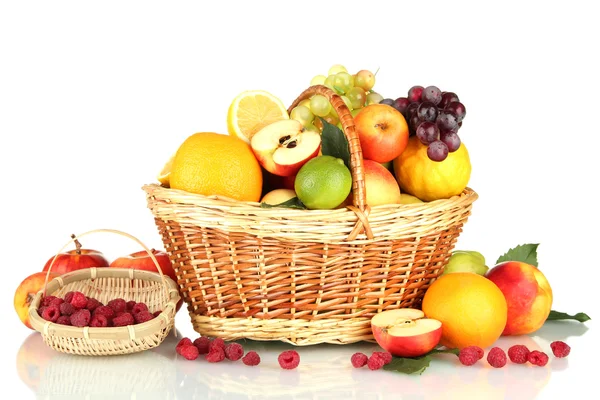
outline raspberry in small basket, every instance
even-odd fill
[[[300,361],[300,357],[296,350],[288,350],[282,352],[278,357],[278,361],[281,368],[286,369],[295,369],[299,365]]]
[[[531,364],[536,365],[541,367],[545,366],[548,362],[548,357],[546,353],[534,350],[529,353],[528,360]]]
[[[56,322],[61,315],[60,311],[59,306],[55,305],[50,305],[45,307],[41,315],[43,319],[48,320],[46,321]]]
[[[76,309],[84,309],[87,305],[88,300],[86,296],[82,293],[80,292],[74,292],[72,298],[70,302]]]
[[[89,325],[91,327],[107,327],[109,322],[107,318],[103,315],[101,314],[97,314],[92,317],[92,318]]]
[[[367,365],[370,370],[377,370],[381,368],[385,365],[385,361],[383,357],[377,354],[372,354],[369,358],[367,362]]]
[[[59,307],[61,314],[61,315],[68,316],[72,315],[76,310],[71,303],[63,302]]]
[[[71,325],[70,321],[70,317],[65,315],[61,315],[57,320],[56,322],[57,324],[66,325],[70,326]]]
[[[519,364],[524,364],[528,361],[528,357],[530,352],[528,348],[524,345],[512,345],[508,350],[508,356],[511,362]]]
[[[47,296],[43,298],[40,304],[42,306],[46,306],[46,307],[50,305],[53,300],[57,299],[57,297],[53,296]]]
[[[566,342],[560,341],[555,341],[551,343],[551,349],[555,357],[560,358],[567,357],[570,353],[570,346],[565,343]]]
[[[151,320],[154,319],[154,315],[148,311],[146,310],[147,311],[143,311],[136,313],[133,314],[134,319],[136,323],[140,324]]]
[[[136,314],[143,311],[148,311],[148,308],[146,304],[144,303],[137,303],[132,307],[131,312],[131,313],[135,315]]]
[[[459,355],[459,360],[463,365],[468,366],[474,365],[477,361],[483,358],[484,352],[479,346],[469,346],[460,350]]]
[[[373,355],[377,355],[377,356],[382,358],[384,362],[384,366],[385,365],[389,364],[392,360],[392,354],[388,352],[384,352],[376,351],[378,352],[373,352]]]
[[[55,305],[60,306],[65,301],[61,298],[57,297],[55,299],[51,300],[49,305]]]
[[[102,305],[97,299],[93,298],[88,298],[88,300],[85,308],[93,312],[95,309]]]
[[[113,309],[108,306],[100,306],[94,310],[94,311],[95,316],[97,314],[103,315],[107,318],[110,319],[114,317],[115,315],[115,313]]]
[[[153,313],[154,317],[158,317],[162,312],[162,310],[157,310],[159,311],[156,311]]]
[[[183,346],[179,349],[179,354],[188,360],[194,360],[198,358],[199,354],[198,349],[194,346],[190,344]]]
[[[507,362],[507,358],[505,353],[501,348],[497,347],[493,347],[488,353],[487,360],[490,365],[495,368],[501,368],[505,366]]]
[[[212,340],[209,345],[209,351],[216,347],[220,348],[223,350],[224,350],[226,346],[224,340],[221,338],[216,338]]]
[[[240,359],[244,354],[244,350],[242,346],[238,343],[229,343],[225,348],[225,357],[230,360],[232,361],[236,361]]]
[[[124,313],[115,317],[112,319],[112,323],[114,327],[120,327],[129,325],[133,325],[135,322],[134,317],[129,313]]]
[[[115,313],[124,312],[126,311],[127,305],[125,300],[121,298],[117,298],[119,299],[114,299],[109,301],[106,305],[112,308]]]
[[[208,354],[205,355],[205,359],[209,362],[214,363],[223,361],[225,358],[225,353],[222,347],[214,347],[209,350]],[[196,350],[197,352],[198,350],[194,345],[193,347],[197,349]]]
[[[71,291],[69,292],[67,292],[64,297],[64,301],[68,303],[71,303],[71,301],[75,292]]]
[[[176,351],[179,355],[180,353],[181,348],[187,345],[191,345],[193,344],[191,340],[189,338],[185,337],[181,339],[176,346]]]
[[[91,318],[91,314],[89,310],[85,309],[82,309],[78,310],[70,316],[70,321],[72,326],[81,327],[88,326],[90,322]]]
[[[354,354],[353,354],[351,358],[351,362],[354,368],[360,368],[367,364],[368,358],[364,353],[358,352]]]
[[[242,361],[245,365],[250,366],[255,366],[259,364],[261,360],[259,354],[254,351],[249,351],[242,359]]]
[[[128,301],[126,304],[126,311],[132,311],[134,306],[137,304],[136,302],[132,300],[133,301]]]
[[[199,337],[193,341],[193,343],[198,349],[200,354],[207,354],[209,351],[210,339],[207,337]]]

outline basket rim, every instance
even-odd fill
[[[156,272],[123,268],[92,267],[68,272],[49,281],[46,287],[37,292],[29,307],[28,314],[32,328],[45,336],[52,336],[89,339],[96,340],[133,340],[151,335],[169,326],[173,320],[177,304],[181,298],[177,285],[169,276],[162,276]],[[166,284],[169,300],[163,308],[161,314],[149,321],[137,324],[120,327],[77,327],[59,324],[43,319],[37,311],[45,291],[51,294],[70,283],[97,278],[126,278],[143,280]]]

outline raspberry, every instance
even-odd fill
[[[61,315],[65,316],[69,316],[73,314],[76,310],[74,306],[72,304],[65,302],[64,302],[60,304],[59,308]]]
[[[542,367],[546,365],[548,361],[548,357],[546,353],[534,350],[530,352],[528,357],[528,361],[532,364]]]
[[[128,311],[132,311],[133,307],[137,304],[134,300],[126,302],[126,310]]]
[[[358,353],[353,354],[351,358],[351,362],[354,368],[358,368],[362,367],[367,364],[368,358],[366,355],[360,352],[356,352]]]
[[[388,352],[373,352],[373,355],[376,355],[383,358],[384,364],[385,365],[389,364],[392,360],[392,354]]]
[[[567,357],[570,353],[570,346],[565,343],[566,342],[560,341],[555,341],[551,343],[551,349],[555,357],[560,358]]]
[[[153,314],[154,317],[158,317],[162,312],[162,310],[157,310],[159,311],[155,311]]]
[[[205,359],[209,362],[213,363],[223,361],[225,357],[225,353],[222,347],[214,347],[209,350],[208,354],[205,355]],[[196,350],[198,353],[198,349],[194,346],[193,346]]]
[[[88,326],[90,322],[91,316],[91,314],[89,310],[85,309],[82,309],[78,310],[70,316],[70,321],[72,326],[81,327]]]
[[[40,306],[38,310],[38,314],[41,316],[46,308],[48,307],[45,306]]]
[[[68,303],[71,303],[71,301],[75,292],[71,291],[69,292],[67,292],[64,297],[64,301]]]
[[[124,313],[120,315],[113,318],[112,323],[114,327],[119,327],[123,326],[132,325],[135,323],[134,318],[130,313]]]
[[[254,351],[249,351],[242,359],[242,361],[245,365],[250,366],[255,366],[259,364],[261,360],[260,361],[260,356]]]
[[[198,349],[194,346],[190,344],[183,346],[180,349],[179,354],[188,360],[193,360],[197,359],[199,354]]]
[[[136,323],[140,324],[151,320],[154,319],[154,315],[148,311],[146,310],[147,311],[142,311],[135,314],[133,314],[134,319]]]
[[[185,337],[180,340],[176,346],[176,351],[179,355],[180,353],[181,348],[187,345],[192,345],[192,341],[189,338]]]
[[[368,368],[371,370],[377,370],[381,368],[385,365],[385,361],[383,357],[377,354],[372,354],[370,358],[368,359],[367,364]]]
[[[43,311],[41,317],[48,321],[55,322],[56,322],[61,315],[60,311],[59,306],[55,305],[50,305],[46,307],[45,307]]]
[[[126,311],[127,305],[125,300],[121,298],[117,298],[119,299],[114,299],[109,301],[106,305],[112,308],[115,313],[124,312]]]
[[[83,293],[79,292],[74,292],[70,302],[76,309],[84,309],[87,305],[88,300],[86,296]]]
[[[464,350],[471,352],[475,352],[478,361],[484,357],[484,351],[481,347],[477,346],[468,346],[463,349]]]
[[[294,350],[290,350],[284,351],[278,356],[278,361],[281,368],[286,369],[295,369],[299,365],[300,361],[300,357],[298,353]]]
[[[193,343],[198,349],[200,354],[207,354],[209,351],[210,339],[207,337],[200,337],[196,339],[195,339]]]
[[[525,345],[512,345],[508,350],[508,356],[512,363],[523,364],[527,362],[530,351]]]
[[[108,325],[108,321],[107,317],[101,314],[97,314],[92,317],[92,318],[89,325],[91,327],[107,327]]]
[[[232,361],[236,361],[240,359],[244,354],[243,346],[237,343],[231,343],[225,347],[225,357],[230,360]]]
[[[97,299],[92,298],[88,298],[88,300],[85,308],[86,308],[91,311],[93,311],[97,308],[102,305]]]
[[[63,315],[59,317],[56,322],[57,324],[66,325],[71,325],[70,321],[70,317],[65,315]]]
[[[464,348],[460,350],[459,355],[459,360],[463,365],[468,366],[474,365],[480,358],[480,354],[478,350],[473,346],[469,346]]]
[[[65,301],[61,298],[58,298],[58,297],[52,300],[51,300],[49,305],[55,305],[60,306]]]
[[[110,319],[114,317],[115,315],[115,311],[114,313],[113,309],[108,306],[98,306],[94,311],[94,315],[98,314],[103,315],[107,318]]]
[[[43,298],[41,302],[41,306],[49,306],[53,300],[57,299],[57,297],[53,296],[47,296]]]
[[[209,345],[209,351],[216,347],[220,348],[223,350],[226,348],[225,343],[223,339],[221,338],[216,338],[212,340]]]
[[[505,366],[507,361],[507,358],[505,353],[501,348],[497,347],[493,347],[488,353],[487,360],[490,365],[495,368],[500,368]]]
[[[148,308],[146,304],[144,303],[137,303],[132,307],[131,312],[131,313],[135,315],[136,314],[143,311],[148,311]]]

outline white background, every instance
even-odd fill
[[[520,243],[539,243],[539,264],[554,289],[554,309],[598,317],[598,245],[600,220],[597,201],[600,146],[600,99],[597,10],[593,2],[508,2],[469,4],[465,2],[305,1],[297,2],[212,2],[210,7],[199,2],[111,1],[3,2],[0,8],[0,160],[3,180],[1,192],[3,273],[0,295],[3,324],[3,380],[13,394],[29,398],[34,394],[18,377],[15,368],[16,353],[31,332],[20,323],[12,307],[13,293],[22,279],[35,272],[68,241],[70,234],[98,228],[115,228],[134,234],[149,246],[162,247],[141,187],[154,181],[158,170],[186,137],[198,131],[226,132],[226,113],[231,100],[244,89],[265,89],[290,104],[316,74],[325,74],[332,64],[341,63],[353,72],[363,69],[379,70],[375,89],[385,97],[401,97],[414,85],[432,85],[457,93],[468,110],[460,136],[470,152],[473,169],[470,185],[480,196],[456,248],[480,250],[491,265],[503,252]],[[588,357],[597,345],[593,319],[586,330],[576,324],[545,327],[546,336],[575,334],[573,353],[568,365],[553,371],[536,392],[540,398],[554,398],[592,387],[591,369],[598,365]],[[138,249],[123,238],[90,235],[84,245],[102,250],[111,259]],[[369,398],[383,398],[408,378],[383,372],[386,390],[370,386]],[[432,368],[420,398],[457,368]],[[474,375],[464,382],[476,381],[487,396],[510,381],[482,380]],[[217,380],[203,386],[211,389],[211,398],[226,398],[228,389]],[[176,316],[180,332],[194,334],[184,309]],[[322,346],[324,357],[354,352]],[[319,347],[301,350],[319,360]],[[334,378],[341,381],[350,371],[343,367]],[[351,381],[347,398],[354,394]],[[510,374],[510,370],[487,372]]]

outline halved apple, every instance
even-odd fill
[[[395,356],[402,357],[417,357],[427,353],[437,346],[442,336],[442,323],[438,320],[426,318],[422,310],[406,308],[384,311],[374,316],[371,320],[372,331],[375,339],[381,347]]]
[[[318,155],[321,145],[321,137],[319,133],[305,129],[303,125],[298,121],[290,119],[288,120],[282,120],[269,124],[254,134],[251,140],[251,147],[258,161],[264,169],[273,174],[280,176],[288,176],[295,175],[302,166],[309,160]]]

